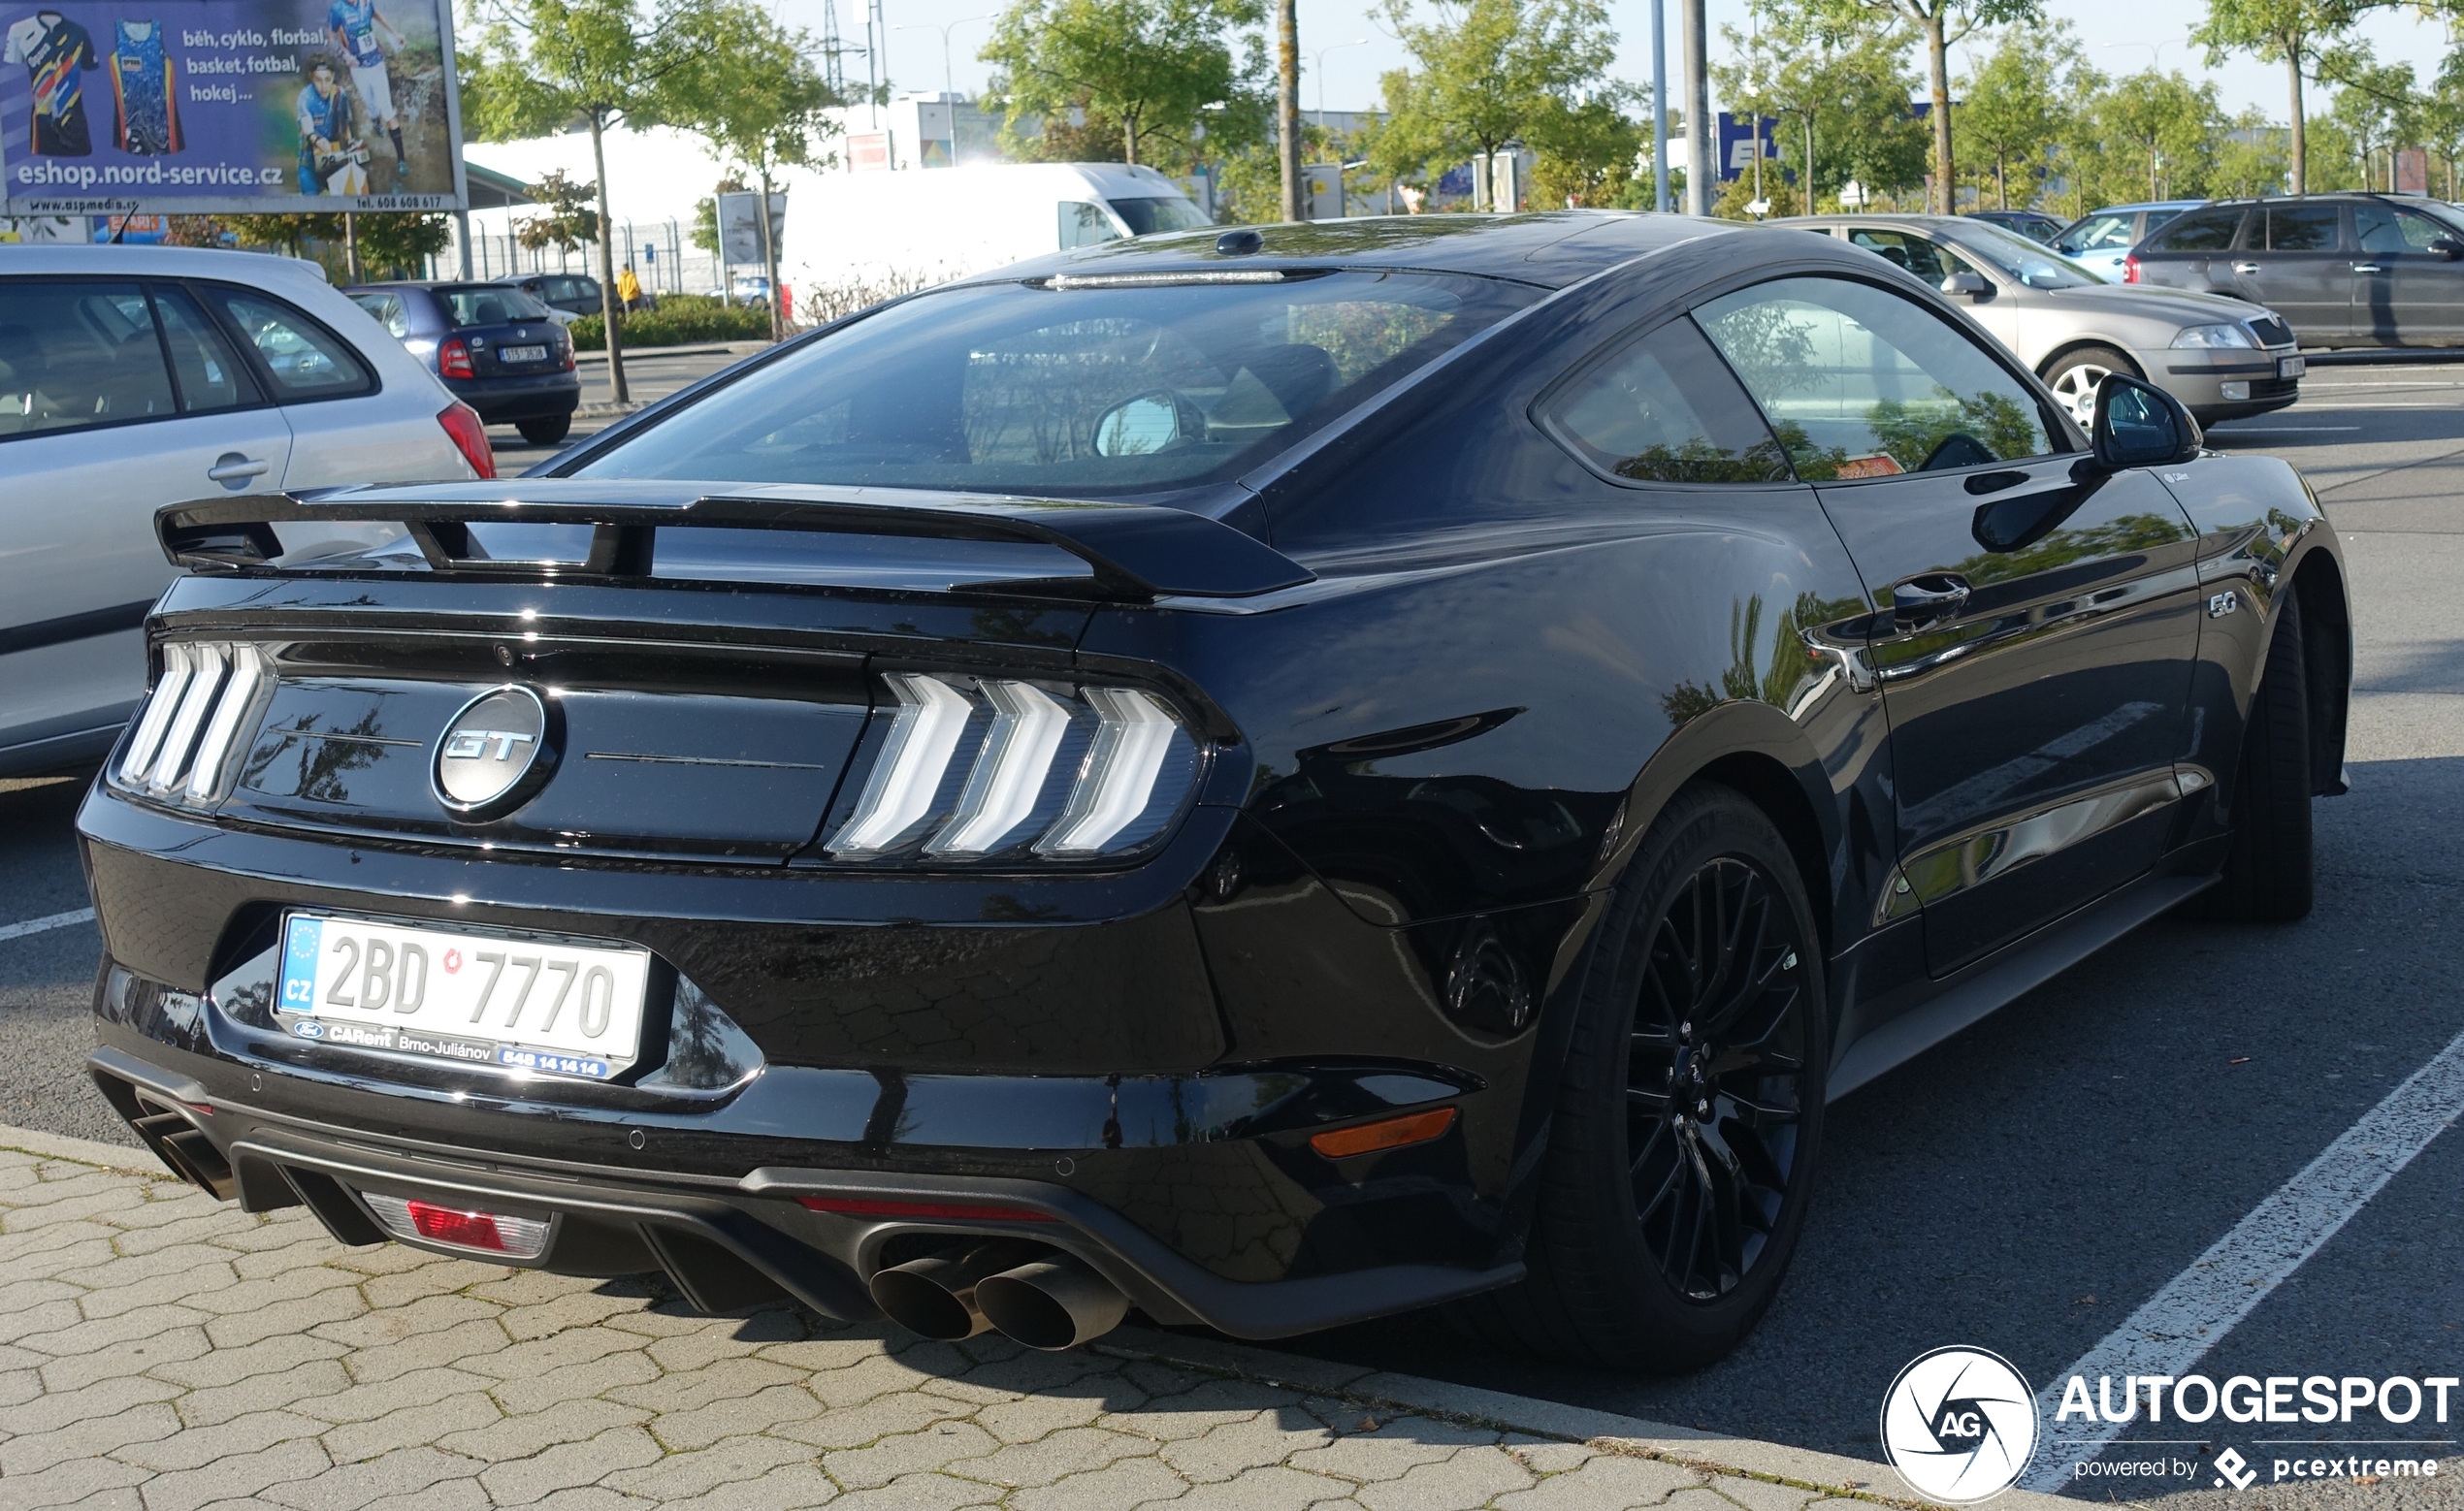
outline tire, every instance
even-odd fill
[[[2203,915],[2220,920],[2263,923],[2293,922],[2310,915],[2314,899],[2311,748],[2305,644],[2298,597],[2286,590],[2260,682],[2252,702],[2230,812],[2231,843],[2219,884],[2201,897]]]
[[[2043,379],[2084,431],[2092,426],[2095,391],[2103,376],[2112,371],[2134,377],[2141,376],[2138,366],[2121,351],[2101,346],[2084,346],[2065,353],[2046,369]]]
[[[572,416],[568,414],[523,419],[515,422],[516,429],[527,442],[536,445],[549,445],[562,441],[571,430]]]
[[[1526,1255],[1527,1277],[1512,1288],[1457,1303],[1455,1320],[1479,1340],[1582,1366],[1663,1374],[1698,1369],[1730,1352],[1770,1305],[1802,1229],[1820,1138],[1829,1045],[1819,934],[1786,842],[1761,811],[1733,789],[1701,782],[1683,789],[1652,825],[1615,888],[1594,942],[1559,1087]],[[1713,957],[1748,976],[1687,970]],[[1705,1065],[1723,1059],[1733,1068],[1704,1077]]]

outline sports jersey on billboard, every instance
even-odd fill
[[[22,215],[447,209],[465,205],[449,0],[50,0],[47,3],[0,0],[6,67],[0,69],[0,214]]]

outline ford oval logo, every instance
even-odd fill
[[[511,812],[536,792],[552,773],[559,751],[558,724],[553,707],[532,690],[518,685],[498,688],[470,700],[448,722],[438,742],[432,765],[432,785],[438,800],[457,818],[483,821]]]

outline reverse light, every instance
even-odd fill
[[[497,476],[492,447],[480,417],[470,406],[458,401],[438,414],[438,422],[479,479],[490,480]]]
[[[252,734],[264,692],[273,680],[273,665],[265,650],[248,643],[177,642],[162,648],[163,672],[142,708],[128,745],[113,774],[118,786],[189,807],[209,807],[222,795],[239,756]]]
[[[549,1226],[547,1221],[482,1211],[452,1208],[422,1201],[364,1192],[360,1195],[379,1220],[397,1238],[412,1238],[522,1259],[536,1258],[544,1249]]]
[[[448,338],[441,342],[438,350],[438,365],[439,375],[448,378],[473,378],[475,374],[470,348],[464,339],[458,337]]]
[[[2142,282],[2142,266],[2134,254],[2125,254],[2123,264],[2123,276],[2122,281],[2125,284],[2137,284]]]
[[[2219,323],[2187,327],[2178,332],[2170,345],[2176,349],[2202,348],[2255,348],[2260,344],[2247,328],[2237,323]]]
[[[915,852],[935,860],[976,860],[1026,852],[1055,860],[1098,859],[1134,851],[1167,829],[1196,783],[1198,747],[1178,717],[1152,693],[1121,687],[1060,688],[1019,680],[893,673],[885,678],[895,704],[891,729],[851,817],[826,844],[832,854],[853,860]]]

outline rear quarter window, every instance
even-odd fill
[[[2235,207],[2201,209],[2185,213],[2164,227],[2145,243],[2153,250],[2166,252],[2222,251],[2231,248],[2243,216],[2242,208]]]

